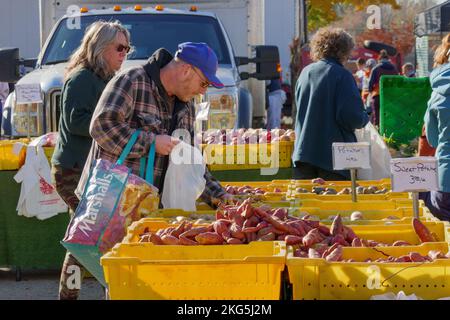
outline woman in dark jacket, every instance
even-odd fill
[[[98,100],[107,83],[121,66],[130,48],[129,33],[119,22],[109,22],[99,21],[94,23],[87,29],[81,44],[71,57],[66,68],[65,79],[61,99],[61,113],[59,125],[59,134],[52,160],[52,179],[58,193],[68,206],[71,216],[76,209],[79,201],[74,192],[76,188],[89,152],[92,140],[89,134],[90,121]],[[85,270],[68,251],[67,252],[61,275],[59,293],[59,299],[77,299]]]
[[[294,179],[308,179],[319,177],[328,180],[340,180],[349,179],[350,175],[348,170],[334,171],[332,159],[332,142],[356,142],[355,129],[364,127],[369,120],[355,81],[351,72],[344,68],[343,64],[349,57],[354,45],[352,37],[342,29],[330,28],[322,28],[316,33],[311,41],[311,56],[314,62],[303,69],[297,81],[295,91],[296,103],[298,110],[296,117],[295,130],[296,136],[295,147],[292,158],[294,165]]]

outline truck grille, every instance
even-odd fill
[[[47,132],[57,132],[59,127],[60,111],[60,106],[61,92],[60,90],[56,90],[52,92],[51,91],[49,99],[50,103],[49,109],[46,109],[50,112],[47,115]]]

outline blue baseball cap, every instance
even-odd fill
[[[174,56],[179,58],[185,62],[194,66],[201,70],[204,75],[213,86],[217,88],[222,88],[224,87],[223,83],[219,80],[215,74],[218,68],[218,60],[216,55],[212,49],[205,43],[184,42],[178,45],[178,49]]]

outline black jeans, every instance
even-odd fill
[[[349,179],[336,172],[326,170],[308,163],[296,161],[294,165],[293,172],[293,179],[302,180],[310,179],[319,178],[330,181],[340,181],[349,180]]]

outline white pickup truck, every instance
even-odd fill
[[[15,91],[11,93],[5,103],[2,114],[2,136],[13,137],[36,136],[58,130],[61,89],[63,84],[64,69],[71,54],[79,45],[87,26],[97,20],[118,20],[129,30],[134,51],[123,64],[122,69],[138,64],[143,64],[156,49],[163,47],[175,54],[178,44],[186,41],[205,42],[216,52],[219,60],[218,76],[225,86],[222,90],[209,87],[203,100],[210,102],[210,121],[217,128],[251,128],[252,114],[252,97],[249,91],[242,85],[242,81],[252,77],[261,80],[275,79],[279,77],[279,54],[277,46],[255,46],[252,58],[235,56],[232,45],[222,24],[216,14],[208,12],[200,12],[193,8],[186,10],[169,9],[162,6],[144,7],[138,6],[123,8],[116,6],[106,9],[91,10],[83,7],[77,13],[63,16],[54,26],[43,47],[37,60],[21,60],[18,48],[4,49],[0,50],[0,81],[17,82],[16,86],[28,84],[39,84],[41,92],[42,102],[22,104],[17,103]],[[238,65],[256,63],[256,73],[239,72]],[[34,70],[20,78],[19,65],[33,66]]]

